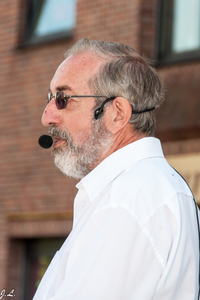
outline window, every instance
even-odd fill
[[[25,44],[32,44],[44,42],[66,37],[72,36],[75,25],[75,0],[31,0],[29,10],[27,21],[27,30],[25,34]]]
[[[24,275],[25,280],[24,285],[25,285],[24,298],[26,300],[32,300],[38,285],[44,274],[55,253],[58,251],[65,240],[64,238],[47,238],[45,239],[31,239],[25,241],[25,277]]]
[[[180,60],[191,59],[199,57],[200,59],[200,0],[161,0],[160,14],[160,18],[159,49],[159,54],[158,54],[160,62],[174,62]]]

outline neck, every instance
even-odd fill
[[[116,151],[126,146],[127,145],[132,143],[145,137],[147,136],[144,134],[140,134],[132,129],[132,125],[131,124],[127,124],[130,125],[123,128],[123,129],[113,136],[113,143],[111,147],[108,152],[106,152],[101,160],[101,161]]]

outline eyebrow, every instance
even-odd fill
[[[69,91],[73,91],[72,90],[68,85],[62,85],[64,86],[60,86],[56,87],[56,90],[59,91],[67,91],[65,90]],[[52,92],[50,88],[49,87],[49,91]]]
[[[63,85],[65,86],[60,86],[56,87],[56,90],[60,91],[69,90],[67,91],[72,91],[72,89],[67,85]]]

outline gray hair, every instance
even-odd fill
[[[147,59],[141,56],[131,47],[118,43],[112,42],[92,41],[86,38],[80,40],[71,48],[66,52],[65,56],[67,57],[71,55],[77,55],[84,52],[90,52],[105,61],[102,64],[98,70],[90,79],[88,83],[91,90],[94,94],[103,95],[110,97],[114,96],[123,97],[129,101],[134,111],[141,111],[159,107],[164,98],[163,93],[163,88],[159,77]],[[138,132],[150,136],[154,136],[155,122],[155,118],[153,110],[145,113],[136,114],[132,114],[129,122],[133,124],[133,130],[137,130]],[[97,98],[97,105],[101,104],[104,100]]]

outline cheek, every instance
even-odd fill
[[[87,116],[89,117],[77,116],[73,115],[73,116],[71,119],[68,115],[68,118],[64,120],[63,121],[64,128],[62,129],[67,129],[71,135],[73,140],[75,144],[82,145],[84,145],[85,140],[91,135],[92,131],[92,121],[91,117]]]

